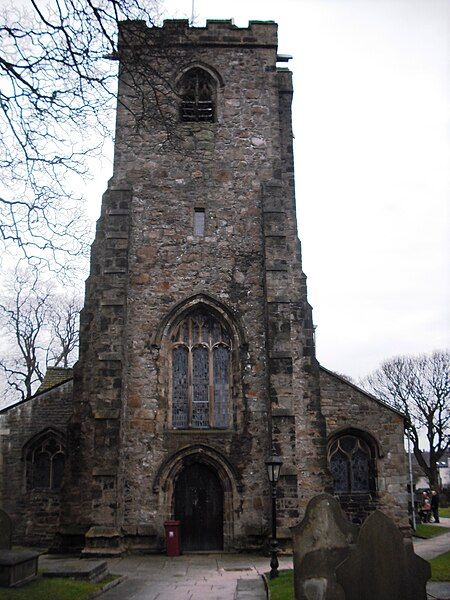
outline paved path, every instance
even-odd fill
[[[446,552],[450,551],[450,532],[433,538],[423,539],[414,538],[414,547],[416,554],[427,560],[430,560],[435,557]]]
[[[269,558],[260,555],[215,553],[217,554],[189,554],[173,558],[169,558],[163,555],[127,556],[121,558],[107,560],[110,572],[126,576],[126,581],[101,595],[101,600],[265,600],[264,586],[260,575],[269,571]],[[438,555],[450,550],[450,532],[428,540],[413,540],[416,553],[428,560]],[[439,584],[431,582],[428,585],[429,599],[450,600],[450,583]],[[292,557],[280,557],[280,568],[292,568]],[[41,556],[40,567],[45,568],[44,562],[57,559]]]
[[[433,522],[432,524],[439,526],[447,527],[450,528],[450,518],[440,517],[440,522],[438,523]]]
[[[414,548],[416,553],[424,559],[429,560],[443,553],[450,551],[450,532],[433,538],[427,539],[422,539],[414,538]],[[427,587],[428,596],[429,600],[450,600],[450,582],[428,582]],[[450,518],[441,518],[439,524],[434,524],[437,525],[450,528]]]
[[[265,593],[260,574],[269,570],[269,559],[263,556],[226,554],[190,554],[173,558],[158,556],[127,557],[108,561],[111,573],[127,574],[128,580],[124,583],[102,595],[102,600],[184,600],[232,600],[236,597],[242,600],[265,599]],[[292,568],[292,557],[280,560],[281,568]],[[235,594],[238,580],[254,580],[246,585],[239,585],[239,595]]]

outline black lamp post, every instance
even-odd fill
[[[283,463],[280,456],[277,455],[273,448],[271,457],[267,460],[265,462],[272,491],[272,529],[271,552],[271,559],[270,564],[271,570],[269,576],[270,580],[278,577],[278,568],[279,564],[277,556],[278,552],[278,547],[276,527],[276,503],[277,493],[276,488],[279,477],[280,469]]]

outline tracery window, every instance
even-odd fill
[[[217,317],[203,310],[198,310],[187,315],[174,329],[171,336],[172,382],[172,427],[177,428],[227,428],[229,424],[231,360],[231,339],[227,330]]]
[[[373,453],[368,443],[360,437],[348,434],[344,434],[333,441],[330,446],[328,452],[329,467],[333,478],[335,494],[369,493],[375,491],[374,461],[373,457]]]
[[[199,68],[192,68],[183,75],[180,84],[180,95],[181,99],[180,110],[180,119],[184,122],[215,122],[215,90],[216,86],[213,78],[206,70]]]
[[[46,489],[59,490],[61,486],[64,471],[65,461],[65,449],[62,440],[58,435],[50,431],[40,437],[26,449],[25,460],[26,458],[26,479],[27,489]]]

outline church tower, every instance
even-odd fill
[[[188,21],[167,21],[162,28],[149,28],[142,22],[123,22],[120,33],[118,106],[113,177],[104,196],[95,238],[81,324],[80,357],[74,377],[74,413],[70,429],[70,462],[63,490],[62,543],[82,546],[86,554],[115,554],[127,549],[161,550],[164,546],[164,520],[180,519],[184,550],[232,550],[260,548],[267,543],[270,521],[270,495],[265,463],[273,448],[284,460],[278,487],[279,538],[289,539],[289,527],[297,523],[309,499],[327,487],[325,422],[321,411],[319,372],[296,225],[291,117],[292,81],[289,69],[276,66],[286,58],[277,56],[277,24],[251,21],[248,28],[238,28],[229,21],[207,21],[206,27],[189,27]],[[145,74],[158,73],[151,86]]]

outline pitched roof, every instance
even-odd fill
[[[345,378],[330,370],[320,365],[320,369],[329,375],[330,375],[341,381],[343,383],[351,387],[357,391],[363,394],[370,399],[376,402],[383,407],[388,409],[396,413],[405,419],[406,419],[406,415],[401,411],[396,409],[360,387]]]
[[[32,396],[11,404],[3,408],[0,408],[0,415],[11,409],[23,404],[35,398],[40,395],[49,391],[72,380],[73,380],[73,368],[49,367],[39,387]]]
[[[73,368],[53,367],[48,367],[43,380],[34,395],[41,393],[50,389],[64,382],[73,377]]]

